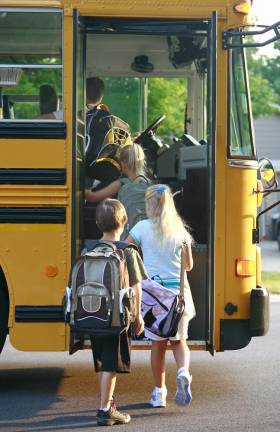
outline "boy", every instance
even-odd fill
[[[116,383],[116,373],[124,373],[130,372],[130,364],[129,337],[126,331],[116,336],[95,336],[91,338],[95,370],[98,374],[100,390],[100,408],[97,413],[97,425],[110,426],[116,424],[125,424],[130,422],[131,418],[129,414],[117,411],[113,395]],[[98,228],[104,233],[100,240],[115,242],[119,241],[125,225],[127,222],[127,217],[125,209],[121,203],[115,199],[106,199],[98,204],[96,211],[96,221]],[[128,247],[124,251],[128,269],[130,286],[134,288],[137,303],[136,312],[135,330],[137,335],[141,334],[144,329],[144,322],[141,313],[141,281],[148,277],[140,256],[136,250]]]

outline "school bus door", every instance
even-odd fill
[[[213,12],[211,18],[210,30],[208,35],[209,53],[209,60],[208,99],[208,139],[209,143],[208,148],[208,166],[210,171],[209,176],[208,194],[209,196],[209,215],[208,248],[209,252],[208,267],[208,307],[206,311],[206,319],[208,330],[208,336],[206,341],[208,350],[213,354],[215,349],[214,344],[214,334],[215,330],[214,326],[215,312],[215,304],[214,300],[215,292],[215,268],[214,264],[215,260],[215,185],[216,145],[216,83],[217,78],[216,74],[217,52],[217,12]]]
[[[80,253],[83,246],[83,211],[82,213],[84,198],[84,166],[83,162],[84,158],[85,140],[85,121],[84,123],[85,101],[85,35],[84,28],[79,18],[78,10],[74,10],[73,13],[73,99],[72,144],[72,240],[71,245],[72,249],[71,258],[72,262]]]

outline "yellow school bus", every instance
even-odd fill
[[[85,77],[98,76],[104,80],[106,88],[105,99],[113,113],[129,123],[134,131],[158,127],[157,136],[151,152],[158,181],[169,183],[176,194],[178,209],[191,227],[195,241],[194,252],[195,266],[189,277],[197,314],[190,324],[189,347],[212,352],[237,349],[247,346],[252,336],[265,335],[268,324],[268,296],[260,281],[260,254],[257,246],[258,228],[257,211],[262,191],[258,179],[259,167],[254,141],[244,45],[245,36],[251,33],[244,28],[250,23],[253,1],[247,0],[70,0],[0,0],[0,7],[0,250],[0,351],[8,334],[13,348],[26,351],[71,351],[71,337],[68,324],[64,322],[63,297],[71,264],[80,252],[86,239],[87,209],[83,194],[85,178],[84,164],[86,127]],[[44,85],[55,89],[56,105],[49,103],[49,115],[45,117],[47,100],[43,95]],[[155,97],[159,118],[151,118],[149,110]],[[135,347],[148,347],[148,341],[133,341]],[[267,174],[272,168],[263,160],[261,170]],[[180,83],[182,91],[177,91],[174,83]],[[274,183],[272,170],[268,182]],[[168,113],[172,113],[173,122],[169,122]]]

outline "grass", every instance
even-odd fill
[[[270,293],[275,294],[280,294],[280,272],[262,272],[262,276],[261,285],[269,290]]]

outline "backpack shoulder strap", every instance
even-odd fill
[[[85,245],[85,247],[87,251],[88,252],[94,249],[98,246],[100,246],[105,245],[111,247],[114,252],[118,246],[114,244],[117,242],[112,242],[104,240],[93,240]]]
[[[138,252],[139,252],[138,247],[132,243],[129,243],[121,241],[116,241],[115,244],[117,248],[117,249],[124,250],[128,248],[131,248],[137,251]]]

